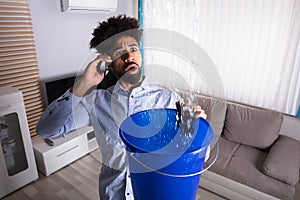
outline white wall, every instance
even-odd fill
[[[92,36],[93,29],[98,25],[98,22],[104,20],[110,16],[121,14],[126,14],[130,16],[134,16],[136,11],[135,8],[136,0],[118,0],[118,7],[116,12],[107,14],[95,13],[80,13],[60,12],[60,0],[29,0],[32,17],[34,35],[36,44],[37,55],[40,72],[40,76],[42,81],[53,79],[77,73],[80,68],[81,63],[85,61],[89,53],[89,42]]]

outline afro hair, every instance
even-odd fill
[[[96,47],[100,44],[106,40],[118,34],[122,33],[126,35],[127,36],[131,36],[135,38],[137,42],[139,42],[141,38],[142,34],[142,30],[140,29],[140,25],[138,20],[136,18],[125,16],[127,15],[117,15],[119,16],[114,16],[107,19],[107,21],[99,22],[99,26],[95,28],[93,33],[93,37],[90,42],[90,48],[96,48],[101,54],[101,49]],[[108,45],[107,43],[105,46]]]

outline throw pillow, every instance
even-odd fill
[[[274,178],[284,182],[288,184],[293,185],[297,184],[299,177],[300,153],[299,155],[300,149],[300,142],[287,136],[282,135],[281,134],[279,138],[271,148],[265,161],[263,165],[262,171],[266,174]]]
[[[283,117],[283,115],[275,111],[255,108],[247,106],[236,104],[228,104],[227,112],[225,120],[224,131],[224,137],[230,141],[231,141],[247,145],[261,149],[265,149],[272,145],[278,137]]]

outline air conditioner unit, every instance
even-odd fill
[[[68,11],[75,12],[86,12],[90,11],[107,12],[115,12],[117,8],[117,0],[60,0],[61,6],[61,11],[64,12]]]

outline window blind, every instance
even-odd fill
[[[29,129],[31,137],[35,137],[36,135],[35,129],[37,122],[43,111],[43,101],[41,93],[40,84],[39,73],[34,39],[34,35],[32,29],[32,23],[28,0],[11,0],[7,1],[0,1],[0,86],[12,86],[22,91],[25,105]]]
[[[294,115],[297,111],[299,105],[300,87],[300,13],[300,0],[273,0],[269,1],[253,0],[242,1],[200,0],[153,0],[151,1],[143,1],[143,11],[144,33],[147,33],[147,28],[153,28],[173,31],[181,34],[191,39],[205,51],[215,66],[210,65],[202,72],[206,72],[213,67],[218,72],[207,77],[198,75],[191,69],[198,68],[186,62],[182,64],[182,55],[173,54],[163,49],[155,49],[151,46],[147,46],[147,37],[144,37],[145,63],[145,73],[148,77],[147,71],[149,62],[152,66],[156,64],[167,66],[181,75],[187,82],[197,86],[203,84],[198,80],[207,80],[213,83],[208,87],[216,90],[207,90],[200,88],[200,92],[206,94],[252,105],[267,108]],[[224,89],[224,95],[214,85],[219,76]],[[197,53],[195,49],[188,46],[180,51]],[[200,66],[207,66],[205,60],[201,58]],[[173,46],[172,37],[167,37],[165,44],[168,40]],[[200,58],[200,52],[198,58],[190,59],[183,57],[192,62]],[[177,86],[181,83],[173,82]],[[164,76],[161,81],[166,81]],[[148,37],[154,39],[152,35]]]

